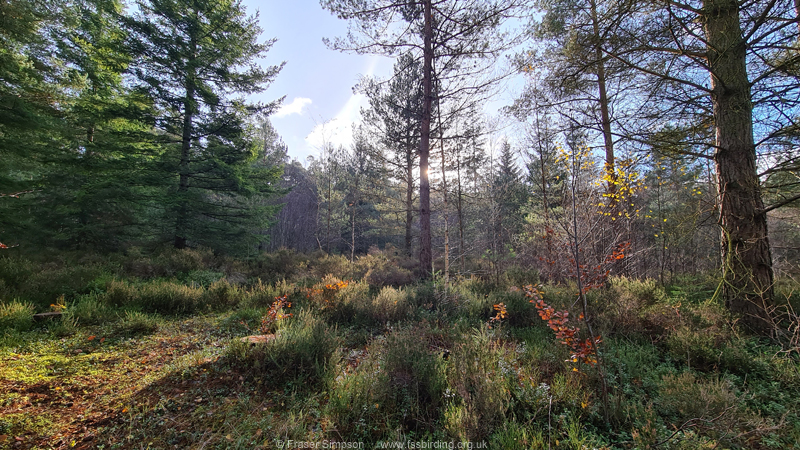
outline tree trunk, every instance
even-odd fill
[[[444,127],[441,117],[440,105],[437,98],[437,111],[440,142],[442,179],[443,191],[443,206],[442,210],[444,221],[444,281],[445,295],[447,295],[449,284],[449,253],[450,249],[449,240],[448,195],[447,190],[448,188],[446,174],[446,157],[444,143],[444,137],[443,133]]]
[[[595,44],[596,72],[599,95],[599,103],[601,115],[601,122],[603,133],[605,152],[605,170],[608,178],[607,183],[607,193],[609,194],[610,206],[615,206],[616,202],[615,195],[616,189],[615,180],[616,176],[615,169],[615,162],[609,106],[609,102],[607,92],[604,59],[597,12],[596,1],[592,0],[590,5],[591,7],[591,14]]]
[[[711,72],[712,95],[716,132],[716,150],[714,156],[720,200],[721,250],[723,269],[723,294],[728,308],[733,312],[741,315],[743,323],[753,331],[768,332],[767,309],[771,306],[773,290],[773,274],[766,219],[756,167],[756,155],[753,134],[752,104],[746,64],[746,45],[742,36],[737,0],[705,0],[704,5],[706,36],[709,44],[708,59]]]
[[[190,44],[192,49],[192,58],[187,65],[187,76],[186,93],[184,101],[184,119],[182,128],[181,151],[181,156],[178,168],[179,174],[179,184],[177,192],[178,202],[178,207],[174,240],[174,246],[177,250],[186,248],[187,242],[186,236],[188,217],[188,208],[186,196],[189,185],[189,162],[191,153],[192,127],[196,107],[195,94],[196,87],[195,83],[196,71],[193,60],[196,53],[196,44],[193,36]]]
[[[411,139],[409,135],[406,144],[406,160],[407,180],[405,206],[406,211],[404,248],[406,256],[411,256],[412,252],[412,235],[413,213],[413,191],[414,187],[413,172],[413,149],[410,144]]]
[[[465,262],[465,254],[464,229],[462,195],[462,186],[460,160],[460,154],[456,152],[457,172],[457,191],[456,204],[458,221],[459,231],[459,252],[460,270],[463,275],[466,271]]]
[[[432,39],[432,9],[431,0],[424,0],[424,43],[423,56],[424,60],[423,69],[423,105],[421,121],[421,130],[419,156],[420,160],[420,270],[424,278],[431,275],[432,268],[430,190],[428,175],[429,163],[429,154],[432,95],[432,62],[433,58]]]

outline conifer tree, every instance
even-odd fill
[[[278,104],[249,104],[241,96],[263,91],[279,72],[282,65],[262,68],[255,61],[263,56],[274,41],[259,43],[260,30],[255,16],[247,16],[243,4],[237,0],[138,0],[138,14],[125,21],[131,34],[131,44],[137,64],[133,71],[141,88],[149,92],[159,109],[155,125],[160,132],[159,141],[167,150],[161,165],[164,175],[172,185],[165,200],[167,232],[176,248],[200,244],[215,247],[228,247],[235,243],[241,246],[256,238],[256,232],[264,228],[274,207],[263,206],[247,200],[255,196],[269,196],[273,191],[280,169],[255,165],[259,150],[250,118],[258,114],[267,114]]]

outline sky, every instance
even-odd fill
[[[275,65],[285,61],[286,65],[268,89],[252,99],[267,102],[285,96],[283,106],[269,118],[288,147],[289,157],[305,164],[309,155],[318,155],[324,143],[348,147],[352,141],[352,123],[360,121],[360,108],[367,105],[366,97],[351,90],[363,75],[387,78],[392,74],[393,59],[376,55],[355,55],[328,49],[322,41],[323,37],[332,38],[346,35],[347,22],[336,17],[321,7],[318,0],[242,0],[249,14],[259,13],[259,21],[263,32],[261,40],[278,39],[261,63],[265,65]],[[495,104],[491,106],[495,114],[501,105],[510,103],[513,92],[509,91],[499,97]]]
[[[288,147],[290,157],[304,163],[309,155],[317,155],[324,142],[339,145],[349,146],[352,140],[352,123],[359,120],[361,106],[366,106],[366,99],[352,90],[362,75],[386,78],[391,75],[393,59],[374,55],[352,55],[328,49],[322,41],[323,37],[345,36],[348,22],[337,18],[319,5],[319,0],[243,0],[250,15],[258,11],[263,40],[278,39],[261,63],[267,65],[275,65],[285,61],[286,65],[268,89],[253,99],[266,102],[285,96],[283,106],[269,118]]]

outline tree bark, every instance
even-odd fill
[[[192,58],[187,65],[187,74],[186,93],[184,101],[184,119],[182,128],[181,149],[181,156],[178,168],[179,174],[179,183],[177,194],[179,204],[177,212],[174,245],[175,249],[185,249],[187,244],[186,233],[188,218],[188,208],[187,201],[183,196],[187,195],[189,184],[189,166],[191,151],[191,142],[193,138],[192,127],[196,108],[195,93],[196,87],[195,83],[196,71],[194,64],[194,58],[196,54],[196,43],[193,35],[190,44],[192,52]]]
[[[407,180],[405,206],[406,211],[404,248],[406,256],[411,256],[412,252],[412,235],[413,213],[413,191],[414,187],[413,172],[413,148],[411,145],[410,133],[407,133],[406,150],[406,174]]]
[[[767,332],[769,324],[767,312],[772,303],[773,287],[773,271],[767,231],[766,215],[762,213],[763,206],[756,166],[756,152],[753,135],[753,109],[746,64],[746,44],[742,36],[738,4],[736,0],[704,0],[705,32],[709,44],[708,60],[711,71],[712,98],[716,131],[716,149],[714,157],[720,199],[721,251],[723,270],[723,296],[730,311],[740,315],[744,324],[755,332]]]
[[[432,39],[432,9],[431,0],[424,0],[424,9],[423,90],[423,105],[421,121],[421,130],[419,154],[420,158],[420,270],[423,277],[431,276],[432,268],[430,190],[428,174],[429,165],[430,135],[432,95],[432,62],[433,58]]]
[[[595,45],[596,69],[600,109],[605,151],[605,170],[608,177],[607,184],[607,193],[609,194],[610,206],[615,206],[616,181],[615,162],[609,105],[607,91],[604,58],[598,19],[596,1],[592,0],[590,4]]]

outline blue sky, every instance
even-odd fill
[[[318,0],[243,0],[250,14],[258,10],[263,40],[274,38],[278,39],[263,62],[267,66],[286,61],[286,65],[269,89],[255,98],[267,102],[286,95],[283,108],[271,117],[271,121],[289,148],[289,156],[305,162],[307,156],[317,154],[324,141],[349,146],[351,139],[351,124],[359,119],[359,108],[366,103],[361,95],[355,95],[352,90],[361,75],[390,76],[393,60],[373,55],[351,55],[328,49],[322,42],[322,37],[344,36],[348,24],[321,8]]]
[[[269,101],[285,96],[283,108],[269,118],[289,149],[289,156],[304,163],[309,155],[317,155],[324,142],[349,147],[352,141],[352,123],[360,120],[360,108],[366,105],[366,100],[362,95],[353,93],[352,89],[362,74],[386,78],[392,74],[393,59],[374,55],[354,55],[328,49],[322,42],[323,37],[331,38],[346,35],[347,22],[336,17],[319,5],[319,0],[242,0],[251,15],[258,9],[263,40],[278,38],[262,64],[273,65],[286,60],[286,65],[270,88],[254,100]],[[512,102],[515,90],[521,89],[521,76],[509,84],[518,88],[505,90],[485,107],[485,112],[495,116],[499,108]],[[499,133],[506,134],[507,128]]]

